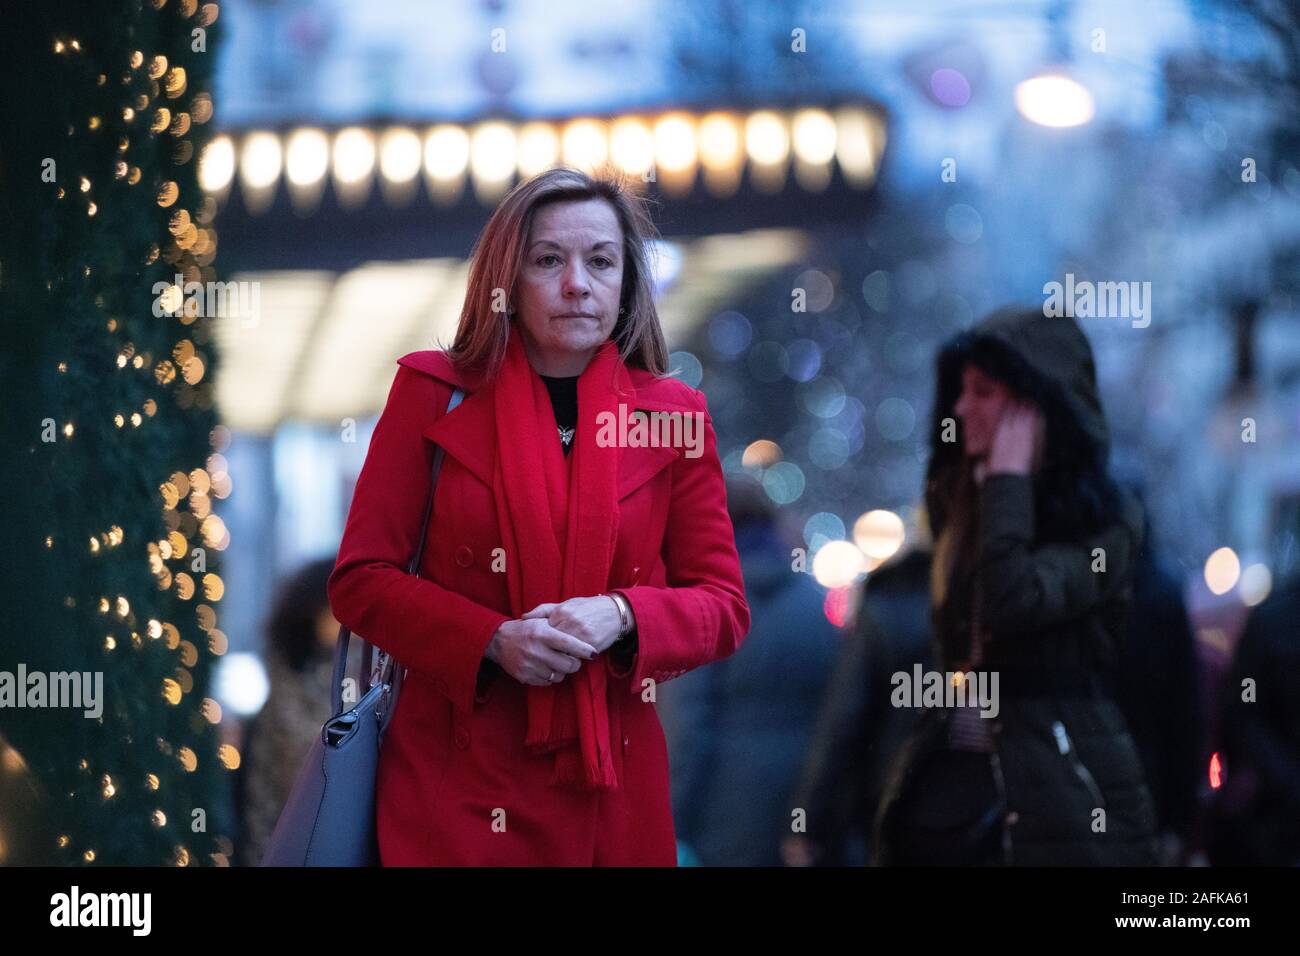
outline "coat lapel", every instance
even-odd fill
[[[424,437],[442,447],[446,453],[459,461],[482,482],[490,488],[495,464],[496,429],[493,405],[489,389],[482,389],[465,396],[457,407],[450,412],[442,414],[423,430]]]
[[[445,452],[458,460],[477,478],[490,488],[495,464],[496,429],[490,387],[467,393],[459,405],[449,413],[443,413],[423,430],[424,437],[444,448]],[[669,447],[626,447],[621,450],[617,482],[617,494],[620,501],[630,495],[683,453],[682,449]],[[639,410],[689,413],[695,410],[663,393],[653,376],[632,369],[635,394],[627,401],[630,408]],[[426,352],[404,357],[400,363],[448,382],[454,387],[463,387],[452,366],[440,353]]]

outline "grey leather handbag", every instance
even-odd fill
[[[375,824],[375,785],[380,749],[385,730],[395,708],[406,668],[382,651],[377,667],[374,662],[375,646],[364,640],[356,687],[367,688],[356,705],[344,710],[343,687],[351,631],[341,625],[335,651],[331,696],[332,717],[326,721],[295,781],[260,864],[264,866],[354,867],[380,865]],[[441,446],[435,448],[431,482],[422,528],[407,573],[418,575],[443,453]],[[462,389],[454,390],[446,411],[453,410],[464,396]]]

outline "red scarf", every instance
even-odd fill
[[[511,613],[516,619],[540,604],[600,594],[606,590],[618,531],[617,488],[619,448],[596,445],[596,422],[601,411],[618,412],[617,405],[632,395],[631,380],[612,340],[601,344],[577,384],[578,422],[569,463],[562,452],[548,390],[529,362],[518,331],[512,325],[502,368],[493,385],[497,444],[493,489],[505,553]],[[556,754],[550,785],[586,789],[613,789],[619,784],[613,770],[604,661],[597,657],[555,685],[527,687],[528,726],[525,744],[535,754]]]

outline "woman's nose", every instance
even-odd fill
[[[566,295],[575,296],[584,296],[589,293],[589,285],[586,274],[581,265],[575,263],[564,271],[562,281],[562,290]]]

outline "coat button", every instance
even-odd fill
[[[454,738],[456,746],[461,749],[465,749],[469,747],[470,741],[470,731],[463,727],[456,730]]]
[[[625,736],[623,740],[623,745],[625,749],[629,744],[629,737]]]
[[[473,563],[473,552],[468,546],[462,545],[457,550],[455,554],[455,561],[457,565],[463,568],[468,567]]]

